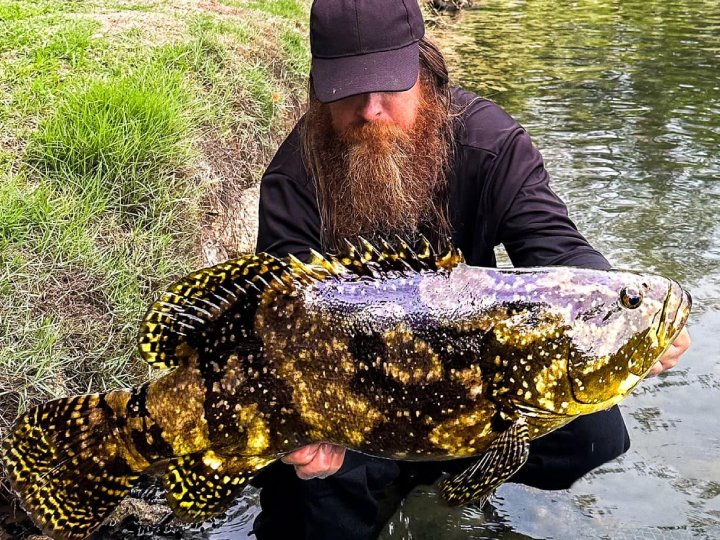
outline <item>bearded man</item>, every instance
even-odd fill
[[[588,244],[569,218],[565,204],[552,192],[541,156],[522,127],[495,103],[449,85],[446,66],[440,51],[424,37],[424,26],[417,0],[315,0],[311,12],[310,32],[312,59],[308,111],[282,145],[261,180],[258,249],[280,257],[291,254],[308,261],[311,248],[321,252],[336,251],[346,238],[400,236],[411,239],[421,233],[435,243],[450,236],[472,266],[496,266],[494,247],[502,243],[515,266],[571,265],[610,269],[607,260]],[[301,448],[261,472],[255,483],[261,487],[261,512],[253,527],[258,539],[368,540],[376,537],[403,497],[416,484],[435,481],[443,471],[458,473],[473,459],[434,463],[407,463],[373,458],[322,442]],[[546,489],[565,489],[585,473],[628,450],[629,437],[617,406],[610,410],[583,417],[532,443],[529,460],[511,480]],[[690,343],[685,331],[653,370],[657,373],[673,366]]]

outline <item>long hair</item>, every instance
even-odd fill
[[[449,75],[445,59],[436,45],[431,41],[424,37],[419,41],[421,77],[426,78],[441,99],[447,110],[449,116],[451,113],[451,94],[449,80]]]

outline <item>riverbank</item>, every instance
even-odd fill
[[[0,440],[19,411],[47,399],[143,383],[152,374],[135,353],[134,343],[139,319],[160,288],[189,270],[254,249],[256,184],[278,143],[300,111],[309,67],[307,28],[309,0],[77,0],[69,3],[46,0],[0,0],[0,295]]]

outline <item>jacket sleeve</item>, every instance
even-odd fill
[[[517,130],[497,157],[493,187],[494,208],[498,210],[497,241],[503,243],[514,266],[539,266],[562,265],[604,269],[610,269],[608,261],[587,242],[570,219],[565,205],[549,186],[549,177],[539,153],[524,130]],[[580,417],[567,425],[539,439],[532,441],[530,457],[522,469],[513,477],[513,481],[544,489],[565,489],[589,471],[617,457],[628,450],[631,442],[619,409],[615,406],[609,410]]]
[[[491,198],[494,202],[496,224],[496,242],[504,245],[515,266],[539,266],[562,265],[604,269],[610,269],[608,261],[588,243],[569,217],[567,207],[549,186],[549,177],[539,151],[533,145],[529,136],[522,128],[518,128],[507,140],[495,162]]]

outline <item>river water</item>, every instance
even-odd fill
[[[632,439],[632,449],[621,458],[598,469],[566,491],[545,492],[511,484],[502,485],[491,505],[483,509],[449,509],[439,504],[432,488],[420,488],[410,495],[383,533],[382,540],[577,538],[619,539],[632,538],[720,538],[720,209],[720,6],[717,1],[581,0],[576,1],[540,0],[476,0],[478,8],[447,19],[434,33],[446,52],[454,81],[499,103],[525,126],[544,155],[556,191],[565,199],[580,230],[617,267],[655,271],[681,281],[692,293],[695,305],[689,328],[695,343],[676,369],[644,383],[621,405]],[[211,538],[245,538],[257,509],[243,500],[239,518],[209,533]]]

